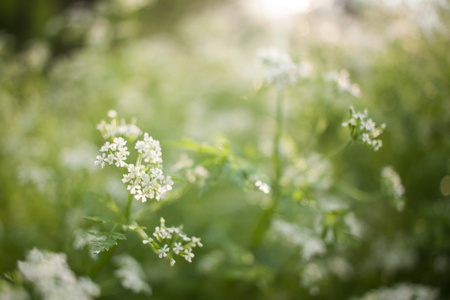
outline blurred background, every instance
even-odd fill
[[[194,161],[193,168],[202,160],[201,154],[172,146],[174,141],[187,139],[230,147],[223,164],[208,170],[210,178],[196,180],[194,186],[181,196],[151,210],[142,222],[148,229],[158,225],[161,216],[175,226],[183,224],[186,233],[202,237],[203,249],[197,249],[193,264],[180,262],[173,268],[142,246],[139,240],[131,236],[115,250],[128,253],[139,262],[157,299],[450,299],[450,42],[450,0],[323,0],[319,1],[119,0],[104,1],[42,0],[0,0],[0,270],[3,275],[13,271],[32,247],[66,253],[69,264],[76,274],[85,275],[93,263],[87,247],[75,247],[78,232],[93,226],[82,217],[103,213],[97,194],[110,194],[120,207],[128,197],[119,171],[112,168],[96,169],[93,162],[103,141],[95,126],[114,108],[125,120],[136,118],[138,127],[162,142],[165,172],[180,177],[179,161],[186,152]],[[252,244],[254,231],[270,200],[268,195],[243,187],[248,167],[262,178],[272,178],[271,157],[276,91],[264,85],[264,72],[256,54],[264,48],[276,48],[290,54],[295,62],[308,62],[314,70],[309,80],[286,90],[283,147],[283,199],[260,243]],[[348,117],[349,104],[360,110],[366,109],[377,124],[386,123],[382,147],[377,153],[356,144],[334,156],[327,155],[346,141],[348,133],[341,125]],[[101,299],[147,299],[147,295],[136,294],[119,286],[112,276],[114,265],[110,264],[93,279],[103,289]],[[324,80],[326,72],[345,70],[360,88],[362,97],[356,98]],[[136,203],[134,210],[144,209],[145,205]]]

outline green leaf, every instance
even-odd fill
[[[125,234],[117,232],[96,232],[90,231],[89,234],[95,237],[95,238],[96,239],[91,242],[91,249],[95,255],[103,251],[107,251],[114,246],[118,244],[117,241],[120,240],[126,240],[126,238]]]

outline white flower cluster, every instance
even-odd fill
[[[124,122],[121,126],[124,128],[137,128],[130,131],[105,130],[106,134],[101,131],[106,127],[101,124],[112,125],[103,121],[98,126],[104,137],[112,139],[112,143],[106,142],[101,148],[102,155],[98,155],[96,159],[95,164],[103,168],[106,164],[114,164],[118,167],[122,167],[127,168],[128,173],[124,174],[122,181],[124,184],[128,184],[127,188],[136,200],[140,200],[145,203],[149,199],[161,200],[167,192],[172,189],[173,182],[170,176],[164,176],[162,169],[162,162],[163,164],[160,142],[154,139],[145,132],[144,139],[137,141],[134,148],[139,152],[136,164],[129,164],[125,162],[130,153],[126,146],[127,142],[122,136],[116,137],[115,134],[123,135],[132,140],[140,134],[141,130],[135,126],[132,127]],[[109,111],[109,116],[115,118],[117,114],[113,111]]]
[[[111,123],[106,123],[103,119],[97,126],[97,128],[101,133],[104,139],[107,139],[113,137],[124,137],[129,140],[132,141],[142,134],[142,132],[140,128],[133,124],[127,124],[124,119],[120,120],[120,125],[116,117],[117,117],[117,112],[113,110],[108,111],[108,115],[111,119]]]
[[[77,277],[69,267],[66,261],[66,255],[61,253],[44,252],[37,249],[33,249],[27,254],[26,261],[18,261],[18,268],[20,272],[24,277],[26,281],[32,283],[36,290],[41,295],[42,299],[53,300],[67,299],[80,300],[84,299],[89,300],[100,295],[100,290],[98,286],[87,277]]]
[[[194,253],[192,252],[192,248],[197,247],[201,247],[204,245],[199,241],[202,239],[195,237],[189,237],[182,231],[182,227],[169,227],[169,228],[165,226],[165,221],[162,217],[160,220],[160,226],[157,226],[153,235],[155,239],[150,238],[146,240],[142,240],[144,244],[151,244],[157,252],[159,258],[165,258],[170,260],[171,267],[176,263],[173,257],[174,255],[178,255],[185,258],[187,262],[192,262],[192,258],[194,258]]]
[[[402,211],[405,204],[404,197],[405,190],[403,185],[402,185],[400,176],[398,174],[392,167],[388,166],[383,168],[381,172],[382,182],[383,188],[386,194],[393,200],[397,210]]]
[[[123,287],[132,291],[137,294],[142,293],[146,295],[152,295],[152,290],[148,283],[145,281],[146,277],[144,272],[142,268],[138,262],[132,257],[128,255],[124,254],[122,255],[114,257],[114,261],[118,268],[114,273],[120,280]]]
[[[108,165],[114,164],[118,167],[124,167],[127,165],[125,161],[130,153],[127,147],[125,146],[127,142],[121,137],[117,137],[113,139],[113,143],[106,142],[101,148],[100,151],[103,154],[98,156],[97,155],[95,163],[97,166],[99,165],[103,168],[107,162]]]
[[[352,105],[349,110],[350,112],[350,119],[343,123],[342,122],[342,126],[349,128],[351,137],[355,140],[359,141],[365,145],[369,147],[373,148],[374,151],[378,151],[382,146],[382,142],[380,139],[376,139],[383,131],[386,125],[382,123],[381,127],[376,127],[376,123],[370,118],[368,118],[368,113],[367,109],[362,112],[356,112]]]
[[[352,300],[382,300],[386,299],[407,300],[433,300],[437,299],[439,295],[438,290],[434,288],[416,284],[402,283],[395,286],[389,288],[387,287],[383,287],[376,290],[372,290],[368,292],[360,298],[352,298]]]
[[[310,76],[313,67],[308,62],[298,63],[294,63],[287,54],[277,49],[272,48],[268,49],[259,50],[258,56],[263,65],[268,68],[264,78],[267,83],[275,86],[279,90],[291,85],[295,85],[301,80]]]
[[[347,70],[341,70],[340,72],[336,71],[331,71],[326,74],[325,75],[325,80],[328,81],[335,82],[337,85],[337,87],[340,92],[344,92],[344,91],[349,93],[355,97],[360,97],[361,94],[359,86],[356,84],[352,84],[350,80],[349,74]]]

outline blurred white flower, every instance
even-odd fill
[[[311,75],[312,67],[308,62],[294,63],[287,54],[275,48],[270,48],[266,49],[263,49],[258,52],[258,58],[266,68],[266,72],[263,79],[269,84],[273,85],[280,90],[290,85],[294,85],[298,83],[302,80],[309,77]]]
[[[43,299],[50,300],[58,300],[62,299],[69,300],[89,300],[100,295],[100,290],[98,286],[88,278],[81,277],[77,278],[74,273],[69,267],[66,261],[66,255],[62,253],[57,253],[47,252],[36,249],[32,249],[27,255],[26,260],[18,262],[18,268],[26,281],[32,283]]]
[[[325,74],[325,80],[328,81],[335,82],[337,85],[338,89],[340,92],[344,92],[344,91],[349,93],[355,97],[360,97],[361,95],[360,89],[358,85],[357,84],[353,84],[351,83],[349,74],[347,70],[343,70],[339,71],[331,71]]]
[[[402,211],[405,205],[405,201],[404,196],[405,191],[404,187],[401,182],[401,179],[397,172],[392,168],[392,167],[388,166],[383,168],[381,172],[382,186],[384,193],[389,196],[394,205],[398,211]]]
[[[150,286],[146,281],[146,276],[142,268],[138,262],[132,257],[128,255],[124,254],[119,256],[114,256],[113,260],[118,267],[119,268],[113,272],[119,278],[121,283],[124,288],[129,289],[135,293],[142,293],[146,295],[152,295],[152,290]]]
[[[384,287],[374,290],[368,292],[359,298],[352,298],[352,300],[383,300],[387,299],[404,300],[434,300],[438,298],[439,294],[438,289],[422,285],[406,283],[402,283],[392,287]]]

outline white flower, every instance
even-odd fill
[[[203,247],[203,244],[200,242],[201,238],[198,238],[194,236],[192,238],[192,243],[193,241],[194,245],[196,245],[200,247]]]
[[[190,249],[187,249],[184,251],[185,257],[186,260],[191,263],[192,261],[192,257],[193,259],[195,255],[192,252],[192,248],[188,248]]]
[[[170,249],[169,248],[167,244],[165,244],[164,247],[158,250],[159,256],[158,254],[159,258],[161,258],[166,257],[168,252],[169,252]]]
[[[174,253],[178,254],[177,255],[182,251],[184,251],[184,248],[180,242],[176,243],[175,242],[173,249]]]
[[[117,117],[117,112],[114,110],[110,110],[107,112],[107,116],[110,118],[113,118]]]
[[[270,193],[270,189],[269,185],[266,184],[259,180],[258,179],[255,183],[255,186],[259,188],[262,192],[266,194]]]
[[[202,247],[203,245],[200,238],[194,237],[190,238],[182,231],[182,227],[166,227],[165,222],[162,217],[160,221],[160,226],[155,227],[153,235],[157,240],[147,239],[142,242],[145,244],[149,244],[157,253],[159,258],[166,258],[170,260],[172,267],[176,261],[173,259],[173,255],[179,255],[185,257],[185,259],[191,262],[194,255],[192,252],[192,248],[197,246]]]
[[[106,154],[104,153],[103,152],[101,157],[99,154],[96,158],[95,164],[96,166],[100,165],[103,168],[105,166],[105,162]]]
[[[384,124],[377,128],[375,123],[372,119],[368,118],[368,112],[366,108],[363,112],[356,112],[352,106],[349,108],[350,114],[350,119],[342,123],[342,126],[349,128],[351,137],[367,146],[371,147],[374,151],[378,151],[382,146],[382,141],[376,138],[382,133],[386,125]]]

